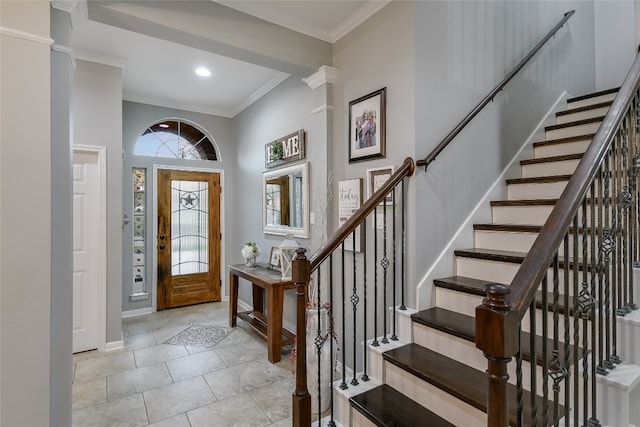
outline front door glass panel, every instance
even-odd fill
[[[209,271],[209,258],[208,201],[209,193],[208,182],[198,181],[189,181],[171,180],[171,261],[172,275],[176,276],[181,275],[205,272]]]

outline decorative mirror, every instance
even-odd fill
[[[285,168],[269,171],[263,173],[263,232],[268,234],[285,235],[291,235],[295,237],[309,238],[309,200],[308,163],[304,162]]]

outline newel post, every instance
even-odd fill
[[[307,286],[310,280],[310,263],[305,254],[306,250],[302,248],[297,249],[295,258],[292,263],[292,279],[296,286],[296,364],[295,369],[296,375],[296,381],[295,390],[292,397],[292,419],[294,427],[309,427],[311,424],[311,397],[308,391],[307,384],[306,357],[306,324]]]
[[[507,382],[509,378],[507,371],[507,365],[511,359],[518,351],[519,320],[516,311],[511,311],[506,298],[510,291],[506,285],[492,284],[485,287],[486,295],[482,304],[476,308],[476,347],[482,350],[488,361],[487,375],[489,382],[487,400],[487,427],[507,427],[509,415],[507,392]]]

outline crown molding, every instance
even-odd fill
[[[332,84],[336,82],[338,77],[338,69],[324,65],[319,68],[317,72],[306,78],[301,79],[312,89],[315,89],[325,84]]]
[[[53,51],[61,53],[66,54],[68,55],[72,66],[75,70],[76,66],[76,62],[74,52],[72,48],[68,46],[56,44],[54,42],[51,46],[52,51]]]
[[[245,109],[249,106],[257,101],[285,80],[291,75],[283,72],[277,74],[277,75],[255,92],[246,100],[237,106],[231,113],[230,117],[234,117]]]
[[[5,27],[0,26],[0,35],[4,35],[12,37],[26,40],[48,45],[53,45],[54,41],[51,37],[46,37],[31,33],[11,28]]]
[[[333,111],[335,108],[334,106],[325,104],[311,111],[311,115],[314,115],[329,111]]]
[[[128,59],[115,56],[108,55],[100,53],[76,49],[74,51],[76,59],[82,60],[115,67],[118,68],[124,69]]]

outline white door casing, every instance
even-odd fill
[[[95,349],[104,351],[105,347],[106,279],[106,263],[104,247],[106,243],[105,222],[105,188],[104,147],[74,146],[73,163],[73,353]]]

